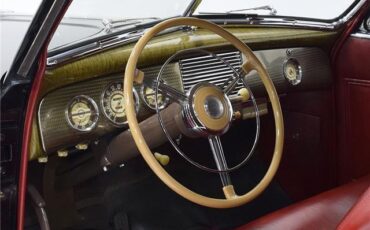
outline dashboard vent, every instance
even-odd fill
[[[188,58],[182,59],[179,61],[180,69],[183,81],[183,86],[186,93],[191,87],[200,82],[209,82],[214,84],[220,86],[226,81],[233,75],[234,71],[229,68],[226,64],[221,61],[210,55],[204,55]],[[234,69],[238,70],[242,63],[242,58],[240,52],[236,51],[237,52],[217,53],[215,54],[222,59],[230,64]],[[236,94],[239,89],[243,87],[243,85],[240,81],[231,94]]]

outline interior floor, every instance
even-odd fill
[[[123,167],[112,169],[73,187],[61,188],[53,183],[58,163],[66,159],[55,157],[51,157],[45,167],[44,174],[44,196],[46,200],[48,216],[53,229],[231,229],[292,203],[291,199],[275,180],[262,195],[249,204],[234,209],[213,209],[200,206],[186,200],[172,191],[157,178],[149,168],[141,157],[137,158],[126,163]],[[174,177],[196,192],[214,197],[223,197],[221,181],[218,174],[205,172],[191,165],[175,152],[171,146],[166,145],[155,150],[161,153],[169,155],[171,159],[166,168]],[[231,155],[230,165],[236,164],[247,153],[238,153],[242,149],[249,150],[254,139],[255,121],[241,122],[222,138],[226,154]],[[263,176],[267,168],[267,164],[261,160],[258,150],[245,166],[230,175],[237,192],[241,194],[247,192],[256,185]],[[207,140],[196,140],[182,138],[180,146],[183,150],[199,162],[213,162]]]

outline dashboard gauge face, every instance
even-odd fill
[[[68,105],[66,112],[66,118],[70,126],[75,129],[79,131],[89,131],[93,129],[96,125],[99,117],[99,113],[98,108],[94,100],[87,96],[81,95],[73,98]]]
[[[142,100],[143,100],[148,107],[154,110],[156,109],[156,100],[155,91],[153,88],[143,84],[141,88],[141,92],[140,92]],[[169,99],[159,92],[158,93],[158,105],[159,109],[162,109],[166,107],[169,101]]]
[[[299,63],[296,59],[291,58],[287,60],[286,60],[283,67],[283,72],[285,77],[292,85],[296,85],[300,83],[302,78],[302,69]]]
[[[104,91],[102,95],[101,102],[104,115],[115,125],[117,126],[121,126],[127,123],[126,114],[126,110],[124,105],[123,84],[122,82],[114,82],[110,84],[107,87]],[[139,100],[136,92],[134,88],[134,99],[136,104],[135,106],[137,111],[138,106],[137,104]]]

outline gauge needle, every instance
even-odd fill
[[[80,112],[72,114],[72,116],[76,116],[88,114],[91,114],[91,111],[84,111]]]

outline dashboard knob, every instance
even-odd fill
[[[159,162],[161,164],[164,166],[165,166],[169,163],[170,159],[168,155],[164,155],[157,152],[155,152],[154,155],[155,157]]]

